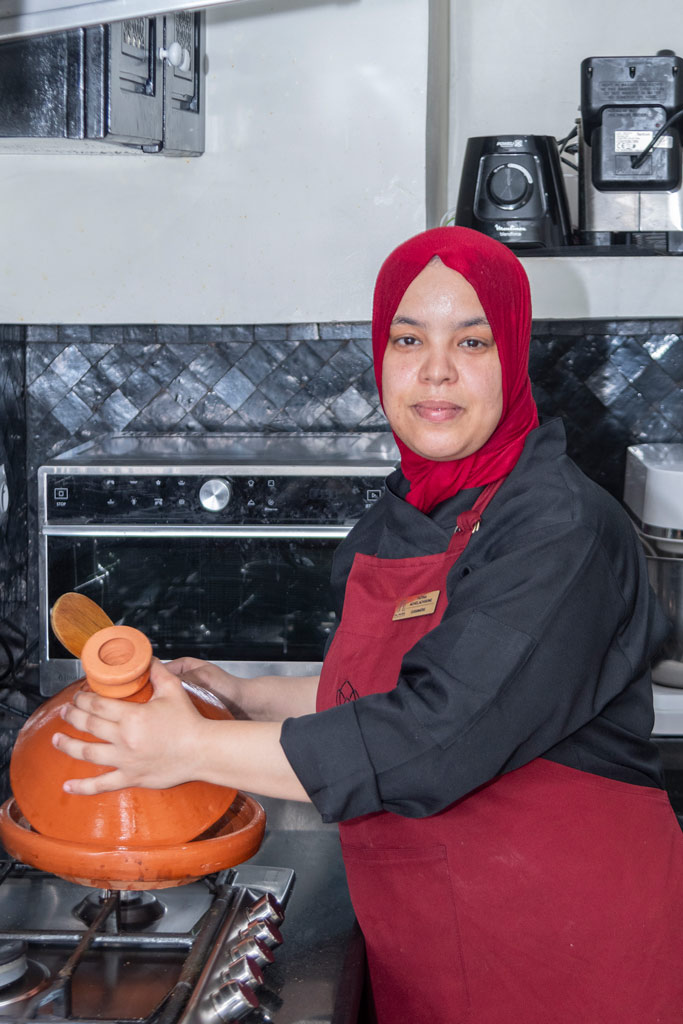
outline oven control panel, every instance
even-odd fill
[[[298,524],[332,525],[353,522],[383,496],[386,471],[376,475],[246,475],[194,472],[169,475],[151,473],[119,474],[43,471],[41,490],[44,522],[51,524],[245,525]]]

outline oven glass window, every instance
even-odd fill
[[[339,539],[195,538],[136,538],[48,537],[48,607],[63,593],[73,591],[84,593],[102,607],[115,623],[133,626],[147,634],[157,656],[165,660],[187,655],[214,661],[321,661],[328,636],[336,624],[329,585],[332,557]],[[50,659],[71,657],[50,633],[49,652]]]

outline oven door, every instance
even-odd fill
[[[142,528],[135,530],[72,527],[50,532],[48,528],[41,538],[41,661],[40,684],[43,695],[53,694],[82,675],[80,663],[58,643],[49,626],[49,610],[60,595],[73,591],[84,593],[102,607],[115,623],[137,627],[149,637],[155,654],[164,661],[187,655],[212,661],[239,675],[282,674],[311,675],[319,672],[324,650],[336,622],[329,582],[333,552],[349,528],[234,530]]]

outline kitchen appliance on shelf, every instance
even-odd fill
[[[650,582],[672,624],[672,632],[658,662],[653,666],[653,683],[655,710],[655,735],[683,735],[683,443],[652,443],[629,447],[627,454],[624,493],[624,503],[631,515],[646,552]]]
[[[204,95],[203,91],[204,13],[199,11],[179,11],[163,16],[141,17],[46,35],[0,43],[0,152],[92,152],[161,153],[168,156],[197,156],[204,152]]]
[[[556,139],[549,136],[525,135],[499,135],[469,138],[467,143],[454,221],[458,225],[475,229],[517,250],[546,249],[569,245],[572,241],[569,210]]]
[[[579,235],[581,243],[594,246],[626,245],[673,254],[683,253],[683,191],[681,177],[681,118],[683,114],[683,61],[672,52],[662,50],[655,56],[588,57],[581,63],[581,96],[579,130]]]
[[[40,690],[49,696],[82,676],[80,662],[61,646],[49,628],[49,610],[60,595],[74,590],[93,599],[115,623],[137,627],[151,640],[155,654],[166,661],[183,655],[205,658],[243,676],[266,674],[317,674],[335,620],[329,581],[333,551],[358,519],[383,494],[385,478],[399,458],[391,433],[343,434],[120,435],[81,446],[50,461],[38,470],[38,502],[40,606]]]

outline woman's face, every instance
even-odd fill
[[[411,283],[402,297],[391,325],[382,367],[382,399],[385,412],[393,431],[411,450],[428,459],[439,461],[461,459],[479,450],[493,433],[500,419],[503,407],[501,365],[493,335],[476,292],[463,276],[438,261],[430,263]]]

